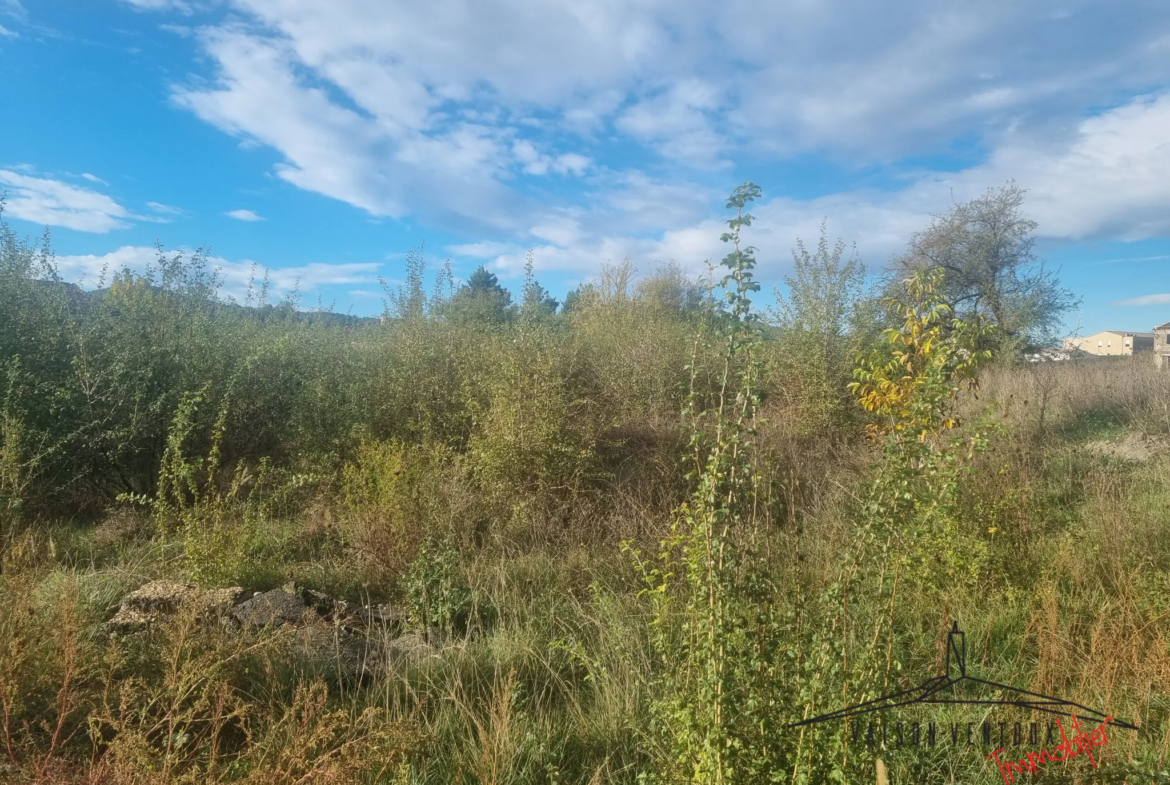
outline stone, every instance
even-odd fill
[[[384,648],[386,655],[390,661],[400,661],[416,659],[435,653],[435,649],[426,639],[423,634],[417,631],[409,631],[386,642]]]
[[[110,630],[125,634],[149,627],[176,613],[182,608],[192,608],[202,616],[212,617],[224,615],[244,594],[244,589],[236,587],[206,591],[189,584],[160,580],[150,582],[124,597],[117,613],[107,624]]]
[[[107,622],[107,628],[111,631],[122,634],[128,634],[148,627],[159,618],[130,608],[119,608],[115,616]]]
[[[306,589],[299,593],[308,606],[314,608],[320,617],[358,633],[370,627],[378,627],[397,631],[405,627],[405,614],[401,609],[389,604],[359,606],[332,597],[322,592]]]
[[[229,609],[243,601],[246,594],[249,598],[252,595],[240,587],[231,587],[219,589],[204,591],[199,600],[207,609],[214,610]]]
[[[303,598],[284,589],[277,589],[258,594],[236,606],[232,615],[245,627],[261,628],[270,626],[277,627],[287,624],[297,625],[303,623],[308,606]]]
[[[344,621],[350,615],[350,605],[343,600],[338,600],[324,593],[309,589],[305,589],[301,594],[307,605],[315,609],[321,618],[337,623]]]
[[[338,604],[344,604],[344,601],[335,600],[334,598],[322,592],[310,589],[306,589],[300,594],[307,604],[315,608],[320,612],[325,613],[332,613]]]
[[[401,631],[405,626],[405,615],[400,609],[390,605],[375,605],[349,609],[342,623],[356,631],[367,629],[376,629],[394,632]]]
[[[149,582],[123,598],[122,607],[146,613],[155,612],[167,614],[176,612],[186,600],[199,590],[192,585],[163,580]]]
[[[367,649],[365,641],[351,634],[343,628],[318,621],[298,628],[294,640],[294,649],[299,659],[305,664],[326,672],[335,673],[345,678],[357,678],[372,673],[368,667]]]

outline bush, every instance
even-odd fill
[[[343,513],[339,529],[354,562],[370,586],[395,587],[418,558],[420,548],[426,540],[447,540],[457,543],[468,543],[474,535],[475,519],[465,505],[459,489],[465,481],[460,461],[450,450],[438,445],[413,445],[396,441],[381,442],[367,439],[362,442],[352,463],[347,464],[342,471],[341,496]]]

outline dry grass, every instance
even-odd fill
[[[293,578],[361,598],[405,572],[422,530],[458,532],[463,552],[460,568],[477,608],[468,627],[432,656],[397,664],[382,677],[355,684],[301,667],[282,635],[230,635],[182,617],[154,635],[112,640],[100,630],[119,594],[148,579],[183,569],[172,545],[155,541],[145,519],[120,512],[92,530],[32,528],[11,542],[0,577],[6,602],[0,608],[0,703],[5,721],[0,781],[101,784],[185,782],[633,783],[652,760],[646,709],[655,669],[637,577],[616,546],[628,537],[654,548],[683,489],[677,464],[678,432],[671,421],[650,419],[613,432],[600,459],[612,472],[603,493],[581,492],[559,509],[525,507],[523,529],[495,528],[496,500],[479,505],[475,484],[450,464],[408,448],[371,444],[362,461],[351,463],[344,497],[321,496],[292,517],[265,522],[252,575]],[[991,428],[991,443],[961,487],[969,526],[984,533],[993,556],[975,587],[899,593],[895,607],[873,608],[867,596],[849,599],[858,619],[893,612],[899,632],[892,645],[906,681],[934,671],[945,624],[961,618],[983,676],[1101,706],[1144,727],[1143,734],[1119,736],[1099,776],[1132,783],[1164,766],[1170,744],[1170,483],[1170,457],[1159,451],[1138,462],[1084,448],[1131,432],[1164,433],[1170,378],[1133,361],[996,369],[964,404],[969,425]],[[831,440],[808,438],[777,411],[760,436],[760,472],[768,487],[754,522],[760,561],[786,604],[839,580],[840,554],[850,544],[871,450],[845,434]],[[938,760],[887,754],[891,782],[996,782],[978,757]]]

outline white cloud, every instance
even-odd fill
[[[244,209],[236,209],[225,213],[226,216],[242,221],[249,222],[256,222],[265,220],[263,217],[250,210]]]
[[[761,257],[765,271],[788,265],[788,252],[797,237],[809,241],[818,237],[821,221],[827,219],[830,233],[857,243],[864,262],[880,268],[891,254],[901,250],[914,232],[925,228],[933,215],[944,211],[955,201],[967,200],[1012,178],[1029,190],[1023,209],[1038,222],[1038,236],[1063,240],[1102,239],[1136,240],[1170,235],[1170,106],[1170,95],[1144,97],[1079,123],[1061,144],[1023,134],[1009,135],[984,164],[954,173],[925,173],[911,179],[905,188],[891,191],[852,190],[812,199],[767,198],[751,207],[757,219],[749,230],[752,244],[767,250]],[[690,252],[693,257],[701,256],[699,237]]]
[[[1153,294],[1141,296],[1112,303],[1112,305],[1119,306],[1138,306],[1161,305],[1170,305],[1170,293]]]
[[[262,144],[284,156],[275,173],[291,184],[353,205],[375,216],[419,216],[421,221],[485,240],[457,246],[512,270],[530,240],[539,241],[538,263],[566,270],[590,270],[608,256],[660,254],[686,264],[721,256],[710,173],[733,162],[743,168],[810,153],[851,167],[945,154],[959,140],[961,154],[982,150],[982,162],[959,171],[911,172],[900,189],[850,189],[809,199],[772,198],[756,207],[755,244],[768,249],[768,264],[785,265],[795,237],[814,238],[827,215],[833,234],[857,240],[866,262],[879,265],[953,198],[963,200],[1012,177],[1032,190],[1026,205],[1047,237],[1136,239],[1170,233],[1170,163],[1163,139],[1170,124],[1170,99],[1153,95],[1101,113],[1096,108],[1170,84],[1170,19],[1163,0],[1132,0],[1123,10],[1076,0],[1055,9],[1043,3],[995,0],[967,6],[915,0],[878,4],[861,0],[735,0],[715,5],[694,0],[548,0],[442,0],[438,3],[370,3],[363,0],[229,0],[235,12],[196,33],[216,71],[175,90],[174,101],[247,145]],[[661,156],[655,176],[626,168],[638,145]],[[540,190],[549,174],[576,175],[583,188],[569,195]],[[165,5],[167,0],[134,0],[139,5]]]
[[[108,183],[95,175],[91,173],[82,173],[81,177],[91,182],[99,183],[104,185],[108,185]]]
[[[133,246],[122,246],[114,251],[101,255],[57,255],[55,259],[59,273],[64,280],[77,283],[85,288],[93,288],[108,285],[111,277],[123,268],[128,268],[142,274],[146,267],[155,261],[158,254],[156,248]]]
[[[657,238],[641,238],[613,235],[583,237],[563,245],[555,232],[548,232],[550,242],[528,246],[520,244],[503,245],[492,244],[452,246],[451,250],[459,255],[486,262],[488,266],[506,276],[517,277],[523,271],[528,251],[532,250],[535,271],[574,272],[588,274],[596,272],[601,264],[617,262],[628,255],[641,272],[649,272],[655,264],[673,260],[695,275],[705,272],[704,261],[708,259],[715,263],[727,253],[726,245],[718,240],[725,228],[720,221],[710,220],[688,228],[667,231]]]
[[[175,101],[224,131],[278,149],[287,161],[276,169],[279,176],[297,186],[347,202],[376,216],[424,215],[433,223],[519,232],[525,231],[521,213],[541,207],[505,184],[516,164],[528,175],[582,175],[592,167],[591,155],[518,139],[517,130],[529,119],[519,106],[499,106],[491,96],[503,85],[518,101],[554,102],[562,87],[589,81],[598,69],[589,68],[566,82],[558,67],[542,68],[533,56],[556,62],[569,50],[593,58],[599,46],[608,50],[610,74],[621,75],[617,61],[641,57],[652,34],[641,20],[628,24],[606,12],[588,43],[565,26],[579,24],[581,15],[575,7],[540,9],[515,7],[505,12],[516,22],[544,31],[524,44],[524,56],[496,48],[487,67],[498,71],[501,77],[484,79],[474,61],[487,50],[481,44],[504,22],[493,10],[462,2],[460,12],[435,18],[425,9],[341,6],[323,17],[319,5],[295,2],[281,9],[264,3],[237,3],[266,26],[268,35],[232,23],[202,30],[199,38],[218,66],[216,82],[176,88]],[[621,97],[617,90],[584,101],[585,111],[603,112]],[[435,36],[435,26],[452,28],[453,37]],[[587,117],[576,116],[577,125],[587,124]]]
[[[1058,147],[1044,139],[1010,139],[993,154],[988,164],[972,171],[974,177],[1016,178],[1031,189],[1029,208],[1047,236],[1077,239],[1100,235],[1128,240],[1170,234],[1170,111],[1170,94],[1140,98],[1080,123],[1068,144]]]
[[[302,294],[316,291],[325,286],[365,284],[376,288],[379,265],[375,263],[349,263],[341,264],[311,263],[306,265],[269,270],[269,294],[277,299],[297,288]],[[55,257],[59,272],[63,279],[76,282],[90,288],[108,284],[113,273],[127,267],[140,275],[157,260],[158,252],[155,248],[144,246],[124,246],[103,255],[68,255]],[[223,281],[221,294],[242,302],[246,294],[249,281],[255,273],[257,286],[266,273],[263,267],[254,268],[250,260],[237,261],[211,256],[206,259],[207,268],[217,270]]]
[[[174,100],[227,132],[256,139],[281,151],[289,162],[278,167],[278,175],[296,186],[344,201],[377,216],[400,217],[415,209],[439,218],[452,215],[487,226],[515,226],[516,196],[498,182],[495,176],[505,171],[510,156],[492,127],[452,120],[431,136],[414,131],[412,126],[421,120],[414,107],[372,118],[333,102],[325,90],[304,84],[297,73],[301,65],[288,42],[251,36],[234,29],[204,31],[204,43],[220,64],[221,72],[217,86],[211,90],[178,89]],[[364,98],[374,109],[381,106],[372,94]],[[338,78],[358,78],[343,70]],[[407,84],[404,100],[414,95]]]
[[[556,216],[551,218],[546,222],[529,228],[529,234],[537,238],[565,247],[576,245],[584,239],[582,235],[582,227],[578,221],[568,216]]]
[[[572,174],[581,175],[591,166],[592,162],[589,157],[573,153],[565,153],[557,156],[552,163],[552,167],[555,172],[562,174]]]
[[[665,180],[652,177],[641,171],[628,171],[598,182],[598,204],[595,210],[596,216],[611,232],[640,234],[671,227],[685,226],[709,217],[711,207],[727,194],[721,189],[700,186],[682,179]]]
[[[269,270],[270,291],[279,296],[298,288],[301,293],[312,292],[329,285],[363,284],[376,285],[379,266],[375,263],[347,263],[343,264],[311,263],[306,265]],[[230,262],[216,258],[215,266],[221,268],[225,279],[224,291],[238,299],[242,297],[252,273],[251,262]],[[264,270],[260,267],[257,278],[263,278]]]
[[[193,13],[191,5],[183,0],[120,0],[124,3],[131,6],[140,11],[176,11],[185,14]]]
[[[526,139],[519,139],[513,142],[512,149],[513,154],[526,173],[539,176],[546,175],[550,170],[555,173],[581,175],[588,169],[591,164],[590,158],[574,153],[561,154],[555,157],[539,152],[532,142]]]
[[[2,25],[0,25],[0,36],[7,37],[18,37],[18,34],[16,32],[9,30]]]
[[[965,200],[1013,178],[1029,191],[1024,210],[1039,223],[1039,236],[1061,239],[1111,238],[1128,241],[1170,235],[1170,117],[1170,94],[1144,97],[1080,122],[1060,143],[1041,135],[1009,134],[991,154],[987,163],[955,173],[922,175],[907,188],[890,193],[849,192],[800,203],[789,203],[782,222],[807,233],[822,215],[847,226],[847,236],[856,237],[861,245],[885,254],[907,241],[911,228],[924,226],[932,213],[940,212],[955,200]]]
[[[580,131],[608,122],[671,158],[709,166],[739,139],[776,150],[835,149],[882,155],[938,149],[958,134],[998,133],[1016,122],[1052,117],[1069,119],[1123,91],[1150,89],[1170,78],[1170,65],[1161,54],[1170,35],[1170,20],[1160,0],[1133,0],[1123,12],[1081,2],[1056,17],[1036,4],[998,0],[967,7],[908,0],[878,6],[861,0],[773,3],[739,0],[716,6],[692,0],[604,0],[584,7],[571,0],[447,0],[440,4],[376,4],[345,0],[323,5],[312,0],[233,0],[264,34],[225,25],[220,30],[284,48],[286,59],[342,92],[369,122],[397,140],[405,131],[433,132],[437,118],[452,109],[497,111],[508,125],[535,108]],[[141,4],[164,4],[169,0],[134,0]],[[225,65],[214,45],[208,50]]]
[[[454,254],[479,259],[489,258],[504,254],[515,247],[511,244],[492,242],[458,244],[448,246],[448,250]]]
[[[16,171],[0,169],[0,192],[5,185],[9,187],[6,210],[14,217],[43,225],[58,226],[85,232],[103,233],[128,227],[127,221],[135,216],[107,195],[52,179],[36,177]]]
[[[1039,222],[1038,235],[1053,239],[1116,238],[1134,240],[1170,234],[1170,141],[1163,129],[1170,128],[1170,95],[1141,98],[1080,123],[1062,144],[1046,146],[1023,134],[1008,136],[985,164],[949,174],[922,173],[897,190],[855,189],[811,199],[767,196],[750,207],[756,221],[744,232],[759,249],[760,273],[773,278],[789,269],[795,239],[815,241],[825,220],[830,234],[857,244],[863,262],[880,269],[892,254],[904,248],[911,235],[954,202],[969,199],[1014,177],[1029,193],[1023,209]],[[681,183],[663,183],[638,172],[613,178],[604,185],[603,196],[592,210],[545,211],[527,232],[541,242],[535,248],[537,269],[592,273],[600,263],[630,256],[643,267],[672,259],[695,273],[702,273],[705,259],[717,263],[728,251],[718,238],[725,229],[722,221],[709,218],[711,204],[720,194]],[[457,255],[486,260],[499,272],[515,276],[522,268],[527,245],[517,242],[466,244],[449,248]]]
[[[351,94],[362,107],[378,117],[415,112],[419,109],[385,94],[385,83],[368,78],[373,71],[405,89],[426,91],[435,100],[464,101],[486,88],[497,95],[501,104],[558,105],[571,93],[592,94],[599,83],[620,86],[631,73],[658,66],[652,58],[670,45],[669,33],[655,19],[657,10],[671,7],[662,0],[628,3],[605,0],[586,7],[568,0],[556,2],[449,0],[442,4],[374,4],[350,0],[324,6],[311,0],[238,0],[235,5],[290,41],[301,60]]]
[[[1126,263],[1156,261],[1170,259],[1170,255],[1153,255],[1155,256],[1135,257],[1119,258],[1095,261],[1091,263],[1096,265],[1103,264]]]
[[[162,215],[175,216],[185,215],[185,211],[180,208],[152,201],[148,201],[145,205],[153,211]]]
[[[659,152],[666,157],[679,160],[700,168],[723,168],[731,164],[720,157],[728,145],[725,139],[713,128],[712,117],[721,107],[723,100],[715,86],[698,79],[691,78],[678,81],[660,95],[642,100],[629,108],[616,121],[616,126],[641,141],[657,143]]]
[[[1121,95],[1162,86],[1170,75],[1170,64],[1148,45],[1170,32],[1170,17],[1157,2],[1138,0],[1119,14],[1089,3],[1075,2],[1065,19],[1051,19],[1042,3],[996,0],[967,6],[943,5],[925,0],[898,0],[892,5],[848,0],[755,7],[755,3],[739,0],[719,19],[725,35],[740,30],[736,55],[762,67],[738,78],[744,95],[755,96],[734,110],[734,121],[760,143],[778,149],[810,149],[889,156],[937,151],[959,134],[992,139],[1016,124],[1035,126],[1077,118],[1092,107],[1109,103]],[[747,9],[757,10],[749,26],[740,23]]]

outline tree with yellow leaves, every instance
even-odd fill
[[[885,301],[889,309],[902,323],[901,327],[886,329],[878,352],[862,360],[854,372],[855,381],[848,386],[863,408],[880,418],[867,426],[873,437],[897,433],[913,433],[920,441],[959,426],[958,418],[949,410],[951,401],[964,383],[973,387],[977,370],[991,355],[991,351],[982,347],[993,329],[978,318],[966,321],[954,317],[951,309],[937,293],[942,277],[941,270],[936,268],[919,272],[904,282],[910,302],[891,297]]]
[[[881,544],[880,548],[924,582],[938,586],[947,581],[972,579],[980,572],[986,556],[986,546],[962,526],[957,507],[958,481],[971,455],[987,443],[981,433],[959,434],[960,420],[954,409],[955,398],[964,385],[975,388],[977,370],[992,357],[988,345],[994,328],[977,316],[967,320],[957,318],[938,292],[943,274],[938,268],[919,271],[904,282],[907,298],[890,298],[885,303],[902,326],[884,331],[881,346],[858,363],[850,389],[862,407],[876,417],[867,427],[872,439],[884,441],[883,459],[863,511],[864,524]]]

